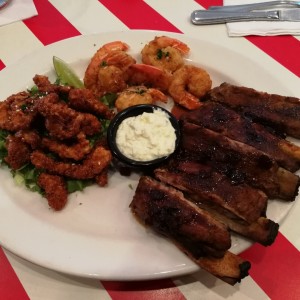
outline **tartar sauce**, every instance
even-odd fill
[[[175,130],[171,123],[167,114],[162,109],[154,109],[152,114],[145,112],[142,114],[135,117],[129,117],[122,121],[116,133],[116,143],[118,148],[122,154],[131,159],[138,161],[149,161],[166,156],[174,152],[175,148],[176,137]]]

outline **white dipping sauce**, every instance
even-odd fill
[[[145,112],[142,114],[135,117],[130,117],[123,120],[117,129],[116,138],[116,143],[118,148],[122,154],[131,159],[138,161],[149,161],[166,156],[174,152],[176,137],[175,130],[171,123],[167,114],[162,110],[158,109],[154,109],[152,114]]]

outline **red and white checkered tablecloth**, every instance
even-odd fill
[[[0,247],[0,299],[56,299],[87,299],[154,300],[163,299],[264,299],[285,300],[300,299],[300,205],[296,205],[280,227],[280,232],[274,244],[268,248],[255,244],[241,254],[243,258],[250,260],[252,264],[250,275],[239,284],[230,286],[203,271],[181,277],[151,281],[115,282],[73,277],[40,267],[24,260],[5,250]],[[237,38],[228,38],[225,25],[198,27],[189,23],[189,15],[194,9],[205,8],[211,5],[222,5],[222,0],[146,0],[64,0],[34,0],[38,15],[29,19],[0,27],[0,70],[4,69],[28,54],[57,41],[76,36],[111,31],[142,29],[183,33],[196,39],[202,35],[213,37],[228,47],[242,50],[250,56],[257,56],[266,67],[273,67],[275,72],[280,72],[289,80],[300,83],[299,77],[300,73],[300,39],[295,36],[281,36],[265,37],[253,36]]]

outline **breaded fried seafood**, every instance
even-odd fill
[[[31,179],[36,186],[33,190],[41,191],[46,198],[50,207],[55,210],[61,210],[67,203],[69,191],[68,186],[69,180],[79,180],[83,181],[92,180],[100,186],[106,186],[108,177],[107,173],[112,157],[110,152],[101,140],[104,136],[101,122],[110,120],[115,113],[98,100],[90,90],[74,88],[51,83],[47,77],[42,75],[35,75],[33,79],[36,85],[33,90],[20,92],[9,97],[4,101],[0,103],[0,129],[2,138],[5,137],[5,147],[6,154],[2,159],[15,173],[22,174],[28,170]]]

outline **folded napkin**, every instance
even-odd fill
[[[227,23],[227,30],[229,36],[238,36],[257,35],[263,36],[286,35],[300,35],[300,22],[278,21],[249,21],[245,22],[237,22]],[[261,0],[263,1],[255,0],[250,1],[228,0],[223,0],[224,5],[232,5],[254,3],[273,1],[271,0]]]
[[[0,10],[0,26],[6,25],[14,22],[22,20],[27,19],[38,14],[35,6],[32,0],[11,0],[4,8]]]

